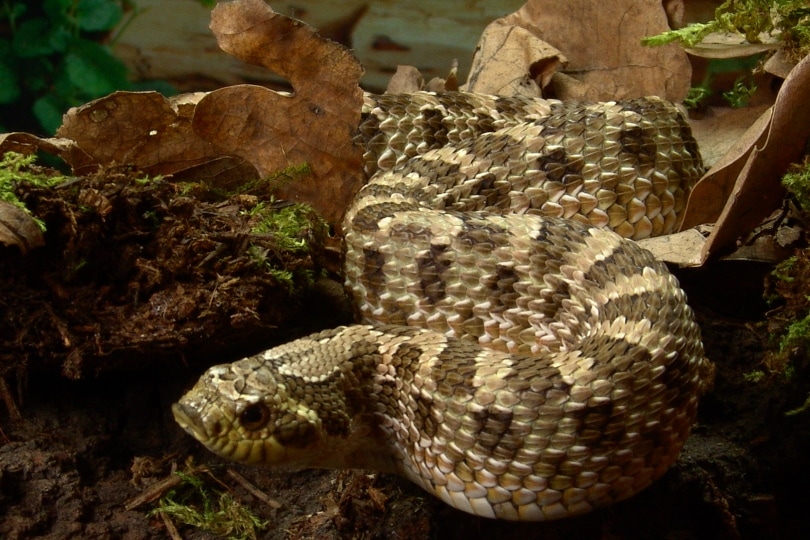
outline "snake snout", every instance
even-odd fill
[[[197,409],[186,404],[179,402],[172,404],[172,411],[175,421],[188,433],[197,439],[203,441],[209,437],[205,434],[204,424],[201,416]]]

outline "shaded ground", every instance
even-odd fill
[[[163,538],[167,536],[160,519],[145,517],[149,504],[128,512],[123,506],[144,488],[133,484],[131,468],[135,456],[165,457],[173,454],[180,463],[189,452],[212,467],[234,490],[237,497],[270,523],[262,538],[499,538],[801,538],[808,532],[803,505],[803,487],[810,478],[803,451],[809,440],[806,418],[783,416],[785,404],[804,396],[791,397],[789,389],[751,385],[740,376],[757,364],[764,336],[740,323],[703,319],[707,349],[719,364],[718,387],[704,402],[697,427],[677,465],[652,488],[632,500],[593,515],[557,523],[529,524],[499,523],[464,515],[423,494],[419,489],[396,477],[347,472],[308,471],[293,474],[228,464],[282,506],[275,510],[251,496],[223,473],[224,464],[182,433],[170,418],[169,405],[196,376],[178,364],[162,368],[156,378],[143,370],[134,374],[106,376],[91,381],[71,382],[51,377],[32,377],[26,393],[25,424],[11,427],[4,421],[4,443],[0,450],[0,534],[4,538]],[[207,534],[180,526],[184,538],[212,538]]]
[[[80,214],[55,204],[42,212],[49,217],[49,249],[22,259],[9,250],[2,254],[2,306],[7,314],[0,357],[10,389],[20,374],[23,421],[13,422],[5,411],[0,419],[0,537],[10,540],[26,538],[165,538],[169,536],[161,519],[147,516],[151,503],[128,510],[125,504],[168,473],[173,462],[181,467],[189,454],[210,467],[236,497],[269,523],[261,538],[766,538],[798,538],[808,535],[802,496],[810,475],[804,452],[810,442],[807,415],[784,416],[806,399],[806,375],[800,371],[789,381],[748,382],[743,375],[761,367],[768,336],[763,324],[759,290],[763,267],[717,265],[682,276],[703,328],[707,353],[717,364],[716,389],[702,402],[698,424],[675,468],[639,497],[592,515],[551,524],[513,524],[480,519],[453,510],[403,480],[391,476],[350,472],[306,471],[294,474],[226,464],[208,453],[174,424],[169,407],[209,364],[232,359],[321,326],[331,326],[345,314],[331,308],[332,296],[316,294],[298,303],[261,286],[273,281],[245,256],[251,229],[235,200],[194,204],[175,185],[154,184],[146,199],[130,190],[101,183],[92,187],[107,199],[114,211],[81,212],[83,227],[77,228],[64,216]],[[242,282],[233,295],[218,296],[211,313],[200,311],[199,294],[210,300],[216,285],[233,270]],[[263,503],[227,475],[226,466],[241,474],[279,505]],[[147,457],[160,461],[154,471],[132,474],[133,459]],[[79,253],[85,262],[77,273],[65,273],[65,261]],[[213,538],[210,534],[180,525],[182,538]],[[177,310],[184,298],[192,300],[186,311],[169,316],[162,306]],[[198,232],[205,222],[219,224],[220,230]],[[29,201],[46,204],[43,194],[29,193]],[[131,302],[133,295],[164,300]],[[206,250],[188,247],[208,242]]]

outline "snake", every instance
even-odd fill
[[[212,452],[238,462],[282,467],[366,469],[400,474],[455,508],[478,516],[517,521],[546,521],[583,514],[631,497],[662,476],[678,457],[696,417],[699,398],[709,384],[710,361],[705,357],[699,327],[675,276],[634,240],[672,232],[677,227],[688,193],[703,169],[700,154],[687,122],[675,105],[655,97],[593,103],[470,94],[366,94],[357,140],[364,147],[367,182],[357,193],[343,220],[345,285],[357,313],[356,324],[325,330],[231,363],[211,367],[172,408],[177,423]]]

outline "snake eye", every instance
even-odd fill
[[[268,422],[270,418],[270,412],[267,406],[262,403],[257,403],[249,406],[240,414],[240,423],[247,429],[253,431],[263,428]]]

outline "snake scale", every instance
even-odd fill
[[[702,168],[696,142],[677,108],[657,98],[590,104],[448,93],[367,96],[357,140],[365,145],[369,182],[360,190],[344,221],[346,284],[363,324],[323,331],[227,365],[211,367],[172,410],[179,425],[215,453],[245,463],[307,467],[376,469],[401,474],[454,507],[476,515],[511,520],[550,520],[588,512],[634,495],[661,476],[676,459],[695,419],[698,397],[709,382],[700,333],[676,279],[652,255],[625,237],[641,238],[674,230],[687,194]]]

